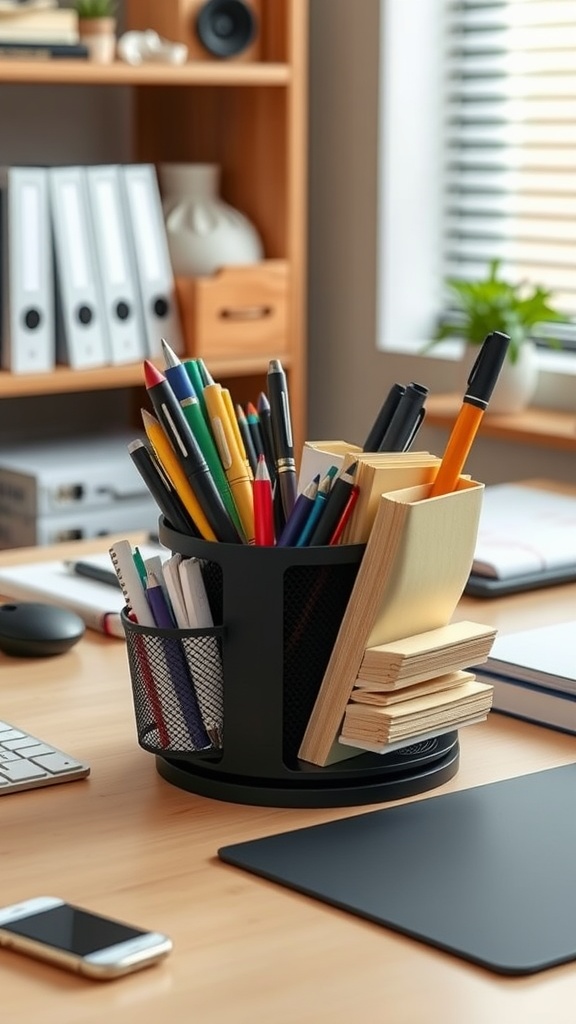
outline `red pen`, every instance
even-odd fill
[[[273,546],[275,541],[274,530],[274,516],[271,480],[264,454],[259,454],[253,485],[255,544],[259,546]]]
[[[338,522],[331,537],[329,542],[330,546],[338,544],[345,528],[350,518],[355,505],[360,493],[360,489],[358,485],[353,485],[349,497]]]

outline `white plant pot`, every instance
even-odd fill
[[[184,276],[200,276],[211,275],[224,266],[252,264],[263,260],[263,246],[258,232],[247,217],[224,201],[219,194],[220,167],[213,164],[160,164],[158,171],[169,248],[174,274]]]
[[[101,18],[79,19],[79,39],[81,43],[87,46],[90,60],[97,63],[106,64],[113,62],[116,51],[116,19],[107,17]]]
[[[536,390],[538,379],[538,371],[536,347],[532,341],[525,341],[521,346],[517,360],[513,364],[508,357],[504,363],[490,401],[486,415],[500,415],[518,413],[527,407],[533,399]],[[464,359],[465,368],[464,375],[465,381],[479,352],[479,346],[467,345],[465,350]]]

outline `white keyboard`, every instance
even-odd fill
[[[52,745],[35,737],[23,730],[0,720],[0,796],[16,792],[85,778],[90,772],[89,766],[78,761]]]

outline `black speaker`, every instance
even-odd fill
[[[200,9],[196,18],[196,34],[203,47],[212,55],[219,58],[228,58],[238,55],[248,48],[255,38],[257,31],[257,21],[253,9],[242,0],[209,0]]]

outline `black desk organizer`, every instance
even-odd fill
[[[418,742],[386,755],[367,753],[322,767],[298,759],[297,753],[352,589],[364,549],[362,545],[309,548],[269,548],[208,542],[179,534],[160,519],[160,540],[170,550],[201,559],[208,595],[215,622],[224,624],[211,630],[169,631],[137,627],[124,617],[139,743],[155,755],[158,773],[173,785],[213,798],[254,805],[319,807],[356,805],[411,796],[439,786],[457,773],[459,760],[458,734],[454,731],[426,742]],[[151,655],[149,659],[154,673],[154,644],[180,644],[198,644],[196,663],[201,662],[204,643],[218,644],[222,661],[222,745],[194,751],[178,731],[168,747],[161,748],[153,713],[140,672],[142,642]]]

